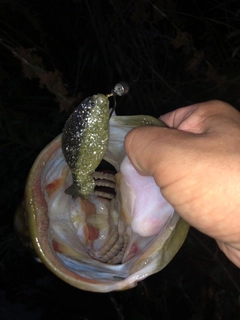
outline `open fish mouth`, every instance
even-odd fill
[[[162,196],[160,190],[152,177],[144,177],[138,174],[131,164],[124,151],[124,139],[127,133],[133,128],[140,125],[158,125],[158,120],[151,117],[141,116],[122,117],[112,116],[110,120],[110,130],[108,147],[103,159],[108,168],[100,166],[93,175],[95,186],[88,199],[66,194],[65,190],[69,188],[73,182],[71,172],[63,156],[61,145],[61,135],[51,142],[38,157],[31,170],[26,187],[25,206],[31,239],[39,257],[48,268],[63,280],[74,286],[84,290],[103,292],[128,289],[135,286],[137,282],[154,273],[158,272],[168,264],[179,249],[184,241],[188,231],[188,224],[180,218],[173,208]]]

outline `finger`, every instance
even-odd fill
[[[196,133],[202,133],[208,131],[209,128],[214,128],[214,124],[215,125],[224,118],[231,120],[234,120],[239,117],[239,112],[234,108],[230,105],[224,102],[216,100],[212,100],[177,109],[159,117],[164,122],[171,128],[176,128],[184,131]],[[218,128],[216,125],[215,127],[217,130]]]
[[[160,120],[167,124],[168,127],[173,128],[178,128],[181,123],[185,120],[196,110],[197,106],[198,105],[191,105],[189,106],[183,107],[175,110],[173,111],[160,116]]]

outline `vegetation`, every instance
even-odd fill
[[[108,93],[119,80],[128,81],[131,85],[129,94],[117,100],[117,114],[149,114],[156,116],[182,106],[210,99],[220,99],[230,103],[240,110],[240,8],[239,1],[212,0],[208,2],[165,0],[71,0],[47,1],[12,0],[0,2],[0,157],[1,192],[0,259],[1,284],[0,289],[0,319],[59,319],[66,313],[69,319],[96,319],[95,310],[106,319],[174,319],[178,317],[194,320],[236,320],[240,318],[240,271],[225,258],[213,240],[192,229],[184,245],[172,262],[162,271],[141,282],[137,288],[128,291],[105,294],[89,293],[71,287],[55,277],[22,246],[13,228],[13,215],[23,197],[25,181],[32,163],[42,148],[60,132],[69,114],[83,98],[98,92]]]

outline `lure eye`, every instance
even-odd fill
[[[95,102],[91,102],[91,106],[94,107],[95,106]]]

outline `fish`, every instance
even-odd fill
[[[171,261],[182,245],[187,235],[189,226],[165,199],[152,177],[141,176],[132,165],[125,152],[124,139],[129,131],[140,126],[166,126],[159,119],[146,115],[119,116],[109,111],[109,95],[97,94],[85,99],[67,120],[62,133],[46,146],[36,159],[30,171],[26,185],[24,204],[18,212],[22,212],[26,218],[31,242],[40,260],[58,277],[71,285],[83,290],[95,292],[109,292],[130,289],[147,277],[161,270]]]

